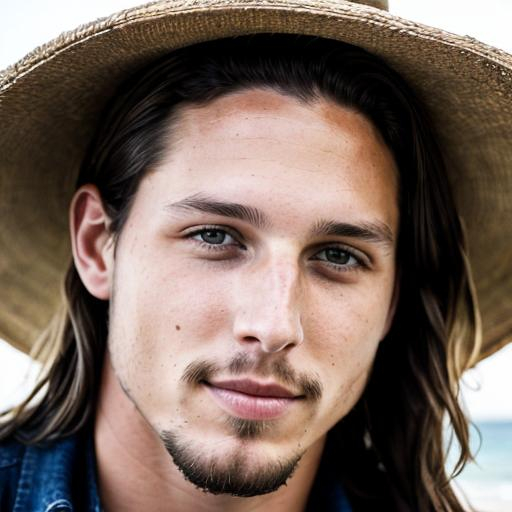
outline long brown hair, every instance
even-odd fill
[[[328,435],[336,456],[336,469],[357,509],[372,503],[398,511],[463,510],[451,489],[445,469],[446,455],[443,443],[443,420],[447,415],[460,448],[459,471],[470,457],[467,421],[457,402],[459,378],[478,350],[479,319],[464,247],[463,232],[451,194],[443,159],[431,124],[421,104],[404,80],[383,62],[361,49],[338,42],[303,36],[261,34],[199,44],[178,50],[139,72],[125,82],[106,109],[104,117],[84,159],[77,185],[92,183],[98,186],[115,237],[121,232],[140,180],[159,160],[178,105],[203,104],[237,90],[258,87],[270,88],[308,103],[322,96],[363,114],[374,123],[393,154],[399,171],[400,228],[397,251],[400,293],[395,318],[389,334],[380,345],[368,385],[356,406]],[[12,435],[24,443],[36,443],[75,433],[93,418],[108,330],[108,303],[96,299],[87,292],[71,262],[65,281],[65,304],[41,339],[35,354],[44,361],[41,377],[32,394],[20,405],[3,414],[0,439]]]

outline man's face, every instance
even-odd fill
[[[111,303],[109,345],[113,367],[125,392],[165,444],[177,465],[192,482],[211,491],[248,495],[272,491],[287,480],[303,453],[324,440],[326,433],[351,410],[364,389],[380,341],[385,336],[391,319],[395,276],[395,242],[398,228],[397,175],[392,156],[371,124],[362,115],[323,100],[308,105],[273,91],[255,89],[222,97],[202,107],[185,107],[173,129],[164,161],[143,179],[117,245]]]

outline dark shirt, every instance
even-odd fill
[[[98,493],[95,456],[92,435],[79,434],[38,446],[26,446],[14,440],[3,441],[0,445],[0,512],[52,512],[63,511],[98,512],[102,510]],[[329,470],[329,464],[324,460],[319,469],[308,503],[308,512],[352,512],[342,487],[333,477],[333,472]]]

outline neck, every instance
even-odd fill
[[[247,511],[274,510],[295,512],[305,510],[309,493],[321,459],[325,436],[307,450],[286,485],[269,494],[247,498],[236,497],[229,495],[212,495],[197,488],[185,479],[170,457],[159,437],[123,391],[113,371],[108,355],[106,354],[95,422],[95,446],[98,470],[98,482],[103,509],[107,512],[121,510],[126,512],[148,510],[157,512],[177,510],[181,512],[222,511],[236,512],[242,510]]]

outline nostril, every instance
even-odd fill
[[[258,338],[254,336],[245,336],[244,338],[243,336],[243,341],[252,342],[259,342]]]

